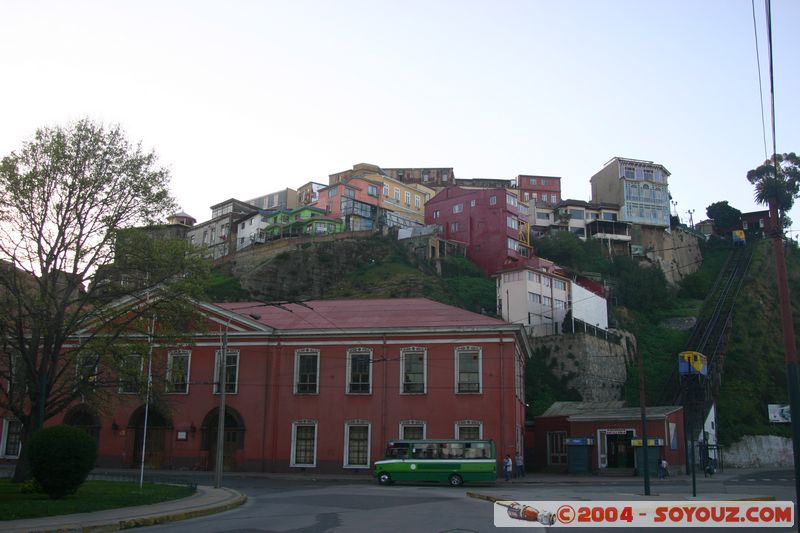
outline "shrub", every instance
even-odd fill
[[[60,425],[41,430],[32,435],[28,443],[29,459],[33,476],[46,494],[54,500],[74,493],[85,480],[95,463],[97,448],[95,440],[84,431],[70,426]]]

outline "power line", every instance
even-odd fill
[[[758,44],[758,39],[755,8],[755,0],[751,0],[755,47],[758,73],[761,117],[762,127],[762,135],[764,146],[764,155],[765,161],[768,157],[765,122],[763,102],[762,74],[760,64],[760,54]]]

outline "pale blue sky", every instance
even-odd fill
[[[201,221],[210,217],[210,205],[231,197],[246,199],[313,180],[327,183],[327,175],[364,161],[387,167],[453,166],[457,177],[511,178],[520,173],[562,176],[563,197],[590,200],[589,178],[615,155],[656,161],[671,171],[670,190],[682,218],[693,208],[695,222],[705,218],[705,207],[722,199],[743,211],[758,209],[744,175],[764,158],[751,2],[747,0],[693,1],[347,1],[105,2],[4,0],[0,5],[0,155],[8,154],[39,127],[83,117],[121,124],[132,137],[155,149],[172,173],[172,191],[181,207]],[[800,58],[800,3],[794,0],[773,0],[773,18],[778,152],[800,151]],[[767,115],[769,119],[764,2],[755,0]],[[800,229],[800,207],[791,214]]]

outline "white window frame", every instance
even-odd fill
[[[295,351],[294,385],[293,389],[295,394],[300,395],[318,395],[320,388],[320,350],[314,349],[309,349],[299,349]],[[309,356],[311,355],[316,356],[316,386],[314,392],[301,392],[298,390],[300,374],[300,358],[303,356]]]
[[[492,195],[489,199],[489,205],[496,205],[497,203],[497,199],[496,195]]]
[[[482,394],[482,349],[477,346],[457,346],[454,351],[455,368],[454,383],[454,390],[456,394],[465,394],[469,395]],[[459,391],[461,382],[460,379],[460,366],[461,360],[460,355],[465,352],[470,353],[477,352],[478,391]]]
[[[390,195],[390,188],[388,184],[384,184],[383,189],[384,197],[389,197]]]
[[[168,353],[168,359],[167,374],[166,378],[167,382],[167,392],[173,394],[188,394],[190,386],[191,366],[191,350],[178,349],[180,350],[170,350]],[[186,374],[185,379],[185,391],[176,391],[174,388],[172,378],[174,356],[186,356],[187,358]]]
[[[411,193],[408,191],[406,191],[405,194],[405,201],[406,205],[410,206],[411,204]]]
[[[454,427],[454,436],[455,440],[460,440],[460,431],[462,427],[473,427],[477,426],[479,429],[479,435],[477,440],[483,439],[483,423],[478,420],[461,420],[455,422]]]
[[[10,459],[15,459],[19,457],[19,452],[21,451],[22,445],[21,441],[16,455],[6,454],[7,439],[9,432],[9,427],[11,423],[18,423],[20,428],[20,434],[22,431],[22,425],[20,421],[14,417],[8,417],[3,419],[2,436],[0,439],[0,457]]]
[[[422,427],[422,440],[426,439],[427,431],[426,422],[422,420],[402,420],[399,424],[398,430],[399,440],[410,440],[405,435],[405,429],[409,427]]]
[[[219,383],[219,370],[222,350],[216,350],[215,352],[214,373],[212,381],[214,394],[220,394],[220,385],[221,385],[226,387],[225,394],[238,394],[238,386],[240,366],[240,351],[237,349],[232,349],[228,348],[225,360],[225,370],[223,374],[223,379],[224,383]],[[230,356],[236,356],[236,366],[235,379],[232,390],[227,390],[227,366],[228,368],[227,359]]]
[[[312,420],[305,419],[301,420],[296,420],[292,422],[291,442],[290,444],[291,448],[290,467],[297,467],[301,468],[312,467],[316,467],[316,461],[317,457],[319,428],[317,420]],[[296,458],[297,444],[296,439],[298,426],[314,426],[313,463],[297,463]]]
[[[458,203],[460,204],[454,204],[452,208],[452,213],[457,214],[463,212],[463,207],[464,209],[463,203]]]
[[[420,209],[421,207],[421,198],[419,195],[415,195],[415,200],[414,204],[416,209]]]
[[[356,469],[367,469],[371,468],[371,422],[364,420],[353,420],[345,422],[344,439],[343,468]],[[367,446],[366,463],[360,464],[349,464],[350,432],[352,427],[367,427]]]
[[[400,395],[412,395],[427,394],[427,351],[425,348],[417,347],[410,347],[401,349],[400,358]],[[405,386],[406,384],[404,380],[406,361],[406,355],[418,354],[422,353],[423,376],[421,392],[405,392]]]
[[[400,201],[400,189],[398,188],[394,188],[394,197],[395,201],[399,203]]]
[[[373,367],[373,350],[369,348],[350,348],[347,352],[346,379],[346,394],[360,396],[372,394],[373,375],[372,371]],[[351,390],[352,380],[351,382],[352,376],[351,372],[352,368],[352,360],[354,355],[367,355],[369,360],[368,364],[369,372],[368,383],[369,387],[367,392],[352,392]]]

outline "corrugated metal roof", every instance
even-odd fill
[[[588,412],[607,409],[611,410],[623,408],[624,401],[618,400],[603,402],[591,402],[561,401],[555,402],[540,416],[544,417],[555,416],[569,416],[584,412]]]
[[[243,315],[258,316],[258,322],[279,330],[340,329],[414,327],[467,327],[508,325],[504,321],[444,304],[425,298],[399,298],[395,299],[359,299],[315,300],[298,303],[267,304],[259,302],[238,302],[214,304],[224,309]]]
[[[635,420],[641,420],[641,411],[639,407],[624,407],[626,408],[606,409],[599,409],[577,413],[568,417],[568,421]],[[646,415],[647,419],[661,419],[674,412],[683,408],[680,406],[651,406],[646,408]]]

